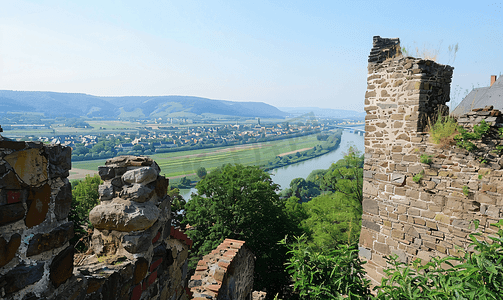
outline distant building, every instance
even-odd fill
[[[495,109],[503,110],[503,81],[502,76],[496,79],[496,75],[491,75],[491,83],[489,87],[476,88],[471,91],[452,112],[451,115],[460,116],[470,111],[475,108],[483,108],[487,106],[491,106]]]

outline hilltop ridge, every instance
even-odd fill
[[[107,119],[125,118],[132,117],[136,118],[191,117],[209,115],[217,115],[247,117],[282,118],[289,114],[271,105],[261,102],[241,102],[221,100],[214,100],[200,97],[188,96],[138,96],[104,97],[78,93],[68,93],[33,91],[20,91],[0,90],[0,107],[3,112],[33,112],[42,113],[47,117],[55,116],[74,117],[101,117]]]

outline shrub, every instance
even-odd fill
[[[419,183],[422,179],[424,176],[424,170],[421,171],[421,172],[413,176],[413,180],[415,183]]]
[[[359,251],[356,243],[350,246],[342,244],[325,252],[315,251],[310,248],[307,244],[307,240],[306,236],[296,237],[293,244],[287,244],[285,239],[279,243],[288,247],[290,256],[286,264],[286,267],[292,277],[295,291],[297,291],[302,299],[368,299],[371,297],[370,290],[370,281],[364,277],[366,273],[358,256]]]
[[[432,156],[430,155],[425,154],[421,154],[420,159],[420,161],[421,163],[430,164],[432,163]]]

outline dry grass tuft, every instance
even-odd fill
[[[439,113],[437,119],[433,125],[430,121],[428,128],[430,135],[430,141],[438,145],[442,148],[446,148],[457,143],[453,138],[460,133],[457,131],[458,126],[457,122],[455,118],[450,116],[443,116]]]

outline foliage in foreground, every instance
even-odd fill
[[[287,266],[294,282],[294,287],[303,299],[363,299],[388,300],[392,299],[403,300],[429,299],[433,300],[476,299],[502,299],[503,289],[503,219],[496,224],[492,224],[498,228],[497,235],[488,237],[490,242],[483,239],[480,233],[469,234],[472,242],[468,248],[472,248],[474,252],[466,252],[463,257],[454,257],[434,258],[424,265],[419,258],[410,264],[406,264],[398,261],[396,256],[387,259],[391,267],[385,270],[387,277],[382,279],[381,285],[374,288],[378,296],[370,296],[368,282],[363,278],[364,272],[355,247],[347,246],[341,246],[330,252],[312,251],[306,244],[304,237],[297,238],[296,243],[287,245],[292,255]]]
[[[294,243],[290,244],[286,244],[286,238],[279,243],[288,246],[290,255],[286,267],[292,277],[294,284],[294,289],[299,292],[299,296],[303,299],[367,299],[371,296],[370,291],[370,281],[364,277],[365,273],[358,255],[358,248],[356,242],[351,245],[342,244],[337,247],[324,251],[313,251],[307,244],[307,240],[305,236],[296,237]]]
[[[460,258],[448,256],[444,258],[434,258],[423,266],[419,259],[408,265],[397,261],[397,256],[387,259],[392,267],[384,272],[389,278],[383,278],[381,286],[375,288],[378,292],[377,299],[433,299],[437,300],[450,299],[501,299],[503,294],[503,229],[502,231],[503,219],[495,225],[499,229],[496,236],[490,236],[491,244],[484,240],[479,241],[481,234],[477,233],[469,234],[472,241],[469,248],[473,247],[474,252],[466,252],[464,256]]]

